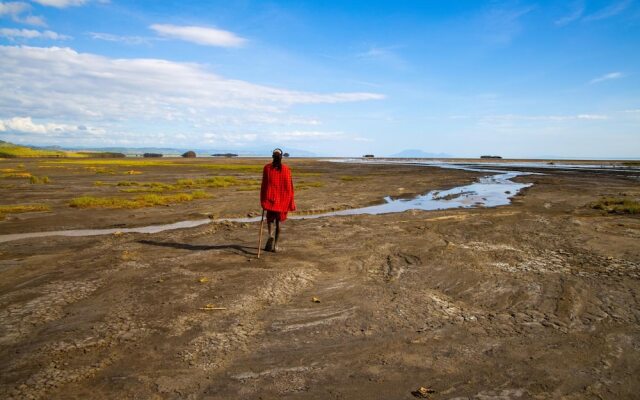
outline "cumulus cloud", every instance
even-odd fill
[[[15,22],[38,26],[45,26],[46,24],[43,18],[39,16],[25,15],[26,13],[30,12],[32,8],[30,4],[23,2],[0,2],[0,17],[8,17],[12,18]]]
[[[67,40],[72,38],[66,35],[59,34],[55,32],[49,30],[41,31],[26,29],[22,29],[0,28],[0,37],[5,37],[11,39],[38,39],[61,40]]]
[[[620,72],[612,72],[593,79],[588,83],[592,84],[599,83],[604,81],[622,78],[624,75]]]
[[[6,16],[4,15],[14,16],[30,10],[31,6],[27,3],[21,2],[5,2],[0,4],[0,16]]]
[[[37,3],[45,6],[49,6],[59,8],[65,8],[71,6],[80,6],[85,4],[88,2],[85,0],[32,0]]]
[[[144,133],[159,127],[166,132],[192,132],[194,139],[207,132],[220,132],[246,140],[251,138],[240,135],[274,131],[269,126],[281,126],[292,131],[304,126],[314,126],[322,123],[314,117],[293,115],[291,108],[297,105],[314,104],[332,104],[384,99],[384,95],[368,92],[326,93],[290,90],[222,77],[201,64],[176,62],[158,59],[118,59],[87,53],[81,53],[69,48],[54,47],[0,46],[0,57],[3,61],[0,74],[0,118],[4,118],[5,131],[10,119],[17,116],[30,116],[35,121],[51,121],[62,122],[69,126],[88,125],[100,127],[115,132]],[[23,132],[37,132],[35,128]]]
[[[105,133],[104,129],[89,127],[82,125],[75,125],[55,123],[38,123],[33,121],[31,117],[15,117],[8,119],[0,119],[0,132],[15,133],[22,133],[49,136],[67,136],[74,133],[82,133],[82,135],[101,135]]]
[[[52,47],[48,48],[21,46],[0,46],[0,57],[3,61],[3,67],[0,71],[0,113],[6,115],[28,114],[37,117],[53,117],[63,115],[73,118],[116,119],[155,119],[170,120],[195,118],[210,115],[211,111],[222,109],[280,113],[292,106],[299,104],[337,103],[383,99],[383,95],[364,92],[334,93],[319,93],[296,91],[255,84],[244,81],[225,78],[214,73],[199,64],[181,63],[158,59],[115,59],[88,53],[79,53],[69,48]],[[44,77],[41,71],[48,71]]]
[[[202,45],[224,47],[240,47],[245,44],[246,39],[242,38],[231,32],[214,28],[194,26],[180,26],[165,24],[154,24],[149,27],[160,35],[165,37],[177,39]]]

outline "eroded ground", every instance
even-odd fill
[[[281,253],[256,258],[257,224],[221,223],[151,235],[131,234],[84,238],[49,238],[0,243],[0,396],[19,398],[63,398],[360,399],[409,399],[420,385],[434,389],[433,399],[627,399],[638,398],[640,362],[640,220],[638,216],[605,214],[588,206],[603,196],[640,196],[638,178],[588,173],[554,173],[519,178],[536,184],[507,207],[286,221]],[[1,233],[168,222],[211,213],[225,217],[255,213],[257,192],[233,187],[206,190],[216,197],[166,207],[130,210],[77,210],[67,206],[70,197],[91,192],[94,175],[70,170],[61,176],[50,174],[52,185],[63,185],[65,194],[53,186],[38,186],[37,193],[23,181],[3,190],[3,204],[52,201],[52,212],[11,214],[0,225]],[[471,182],[478,174],[419,167],[339,165],[313,161],[291,161],[295,172],[310,174],[301,179],[319,183],[297,193],[298,206],[305,211],[368,205],[388,194],[417,193]],[[143,174],[133,177],[109,176],[113,181],[131,179],[173,182],[180,177],[209,176],[211,169],[178,167],[142,167]],[[23,168],[36,171],[36,161],[27,161]],[[118,192],[115,186],[96,186],[101,190]],[[207,303],[224,310],[205,310]]]

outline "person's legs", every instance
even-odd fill
[[[268,237],[264,250],[267,251],[273,251],[274,245],[274,239],[272,235],[272,222],[275,220],[271,211],[267,211],[267,219],[268,233]]]
[[[273,251],[276,252],[277,250],[277,244],[279,239],[280,233],[280,218],[278,215],[275,220],[275,237],[273,247]]]

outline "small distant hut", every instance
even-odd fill
[[[187,158],[196,158],[196,153],[193,151],[188,151],[184,153],[183,152],[182,157]]]
[[[283,157],[287,158],[291,156],[290,155],[288,152],[285,152],[283,155]]]
[[[143,156],[145,158],[158,158],[163,157],[163,154],[159,153],[144,153]]]
[[[484,159],[502,159],[502,157],[501,156],[493,155],[483,155],[479,158]]]
[[[367,154],[363,155],[363,158],[374,158],[374,155],[372,154]]]

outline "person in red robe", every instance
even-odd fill
[[[287,213],[296,209],[294,198],[294,191],[291,172],[288,166],[282,164],[282,158],[283,154],[282,150],[277,148],[272,153],[273,162],[264,166],[260,198],[262,209],[267,211],[267,219],[269,236],[264,251],[278,252],[277,244],[280,237],[280,223],[285,221],[287,217]],[[275,236],[272,236],[272,223],[275,222]]]

